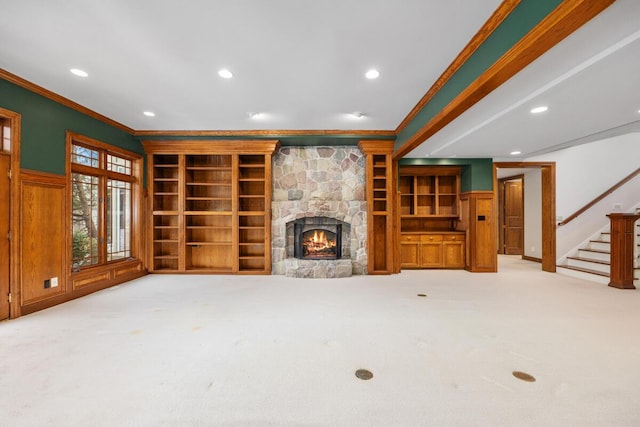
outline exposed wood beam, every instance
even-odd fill
[[[399,148],[394,152],[394,159],[400,159],[425,141],[483,98],[554,46],[612,4],[616,0],[566,0],[553,11],[454,99]]]
[[[413,120],[422,109],[442,88],[449,80],[476,51],[515,8],[522,0],[504,0],[498,8],[469,42],[449,66],[414,107],[411,111],[399,125],[396,130],[397,135],[403,131],[406,126]]]

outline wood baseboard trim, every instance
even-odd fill
[[[533,257],[524,255],[522,255],[522,259],[528,261],[540,263],[542,263],[542,259],[540,258]]]

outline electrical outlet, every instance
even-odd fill
[[[535,247],[531,247],[531,251],[532,253],[535,252]]]
[[[57,287],[58,285],[58,277],[53,277],[51,280],[51,287]]]
[[[44,282],[44,287],[45,289],[49,289],[51,287],[51,283],[50,279],[45,279]]]
[[[620,203],[614,203],[613,205],[613,209],[616,210],[621,210],[622,208],[622,204]]]

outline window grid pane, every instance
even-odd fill
[[[99,263],[99,252],[98,248],[99,238],[98,220],[99,212],[99,178],[95,176],[73,173],[72,176],[72,201],[73,205],[72,222],[72,260],[74,269],[83,266],[95,265]]]
[[[88,166],[98,168],[100,167],[99,156],[99,152],[82,146],[76,145],[72,145],[72,157],[71,161],[74,163]]]
[[[109,154],[107,154],[107,170],[115,172],[122,174],[130,175],[132,174],[131,167],[131,161],[127,159]]]
[[[11,130],[10,126],[3,125],[2,130],[2,148],[1,146],[2,151],[6,152],[10,152],[11,150]]]
[[[130,257],[131,211],[131,183],[109,179],[107,185],[107,262]]]

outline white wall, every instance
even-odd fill
[[[541,177],[541,170],[537,168],[526,169],[524,176],[524,255],[535,258],[542,258],[541,250],[542,246],[542,215],[541,202],[542,198]]]
[[[564,219],[588,203],[635,170],[640,166],[640,133],[632,133],[525,159],[525,161],[556,161],[556,214],[559,220]],[[606,198],[599,204],[567,225],[557,228],[557,253],[559,263],[576,247],[608,224],[606,214],[615,211],[624,212],[631,211],[640,201],[640,179],[638,177],[626,186]]]
[[[525,159],[525,161],[556,161],[556,214],[564,218],[570,215],[628,175],[640,166],[640,133],[631,133],[538,156]]]

